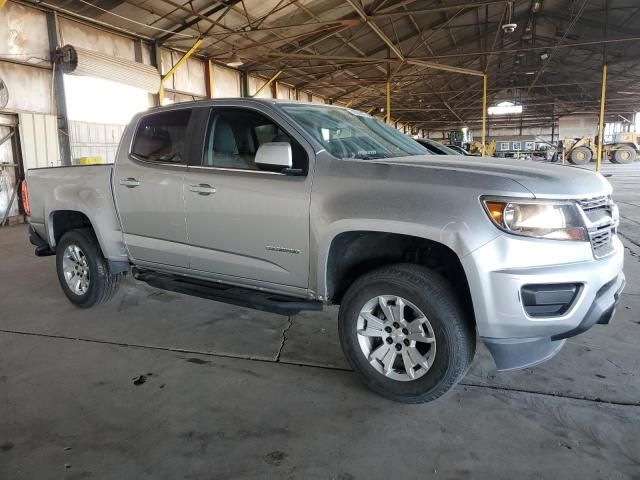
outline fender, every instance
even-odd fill
[[[328,263],[331,246],[336,237],[343,233],[356,232],[376,232],[405,235],[432,241],[447,246],[461,259],[479,246],[469,244],[468,239],[473,237],[467,222],[460,220],[452,219],[438,226],[428,225],[393,220],[357,219],[340,219],[330,225],[325,229],[325,234],[318,242],[316,273],[315,278],[316,286],[312,289],[320,295],[322,299],[326,299],[328,295]]]

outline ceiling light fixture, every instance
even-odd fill
[[[517,114],[522,113],[523,108],[522,105],[517,105],[511,102],[502,102],[494,106],[488,108],[488,115],[500,115]]]
[[[231,56],[229,58],[225,63],[227,66],[234,67],[238,67],[244,64],[244,62],[234,51]]]

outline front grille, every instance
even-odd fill
[[[599,196],[578,201],[588,222],[588,231],[593,253],[595,258],[601,258],[605,257],[613,252],[612,239],[616,229],[612,216],[613,202],[610,196]]]
[[[609,227],[591,234],[590,233],[590,238],[594,254],[597,258],[601,258],[611,253],[613,249],[611,241],[612,237],[612,229],[613,228]]]
[[[585,211],[590,209],[606,207],[610,207],[611,201],[611,196],[600,196],[592,198],[579,200],[578,202]]]

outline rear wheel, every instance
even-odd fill
[[[616,149],[613,153],[611,159],[613,163],[626,164],[634,162],[636,159],[636,152],[633,148],[629,147],[621,147],[623,148]]]
[[[465,317],[464,312],[445,279],[438,274],[424,267],[410,264],[398,264],[377,269],[358,279],[346,292],[341,305],[339,317],[339,333],[345,355],[356,372],[373,391],[393,400],[405,403],[420,403],[434,400],[448,391],[464,376],[475,354],[475,331]]]
[[[585,147],[577,147],[571,151],[569,157],[569,161],[573,164],[580,165],[585,164],[590,162],[592,158],[592,152],[589,148]]]
[[[92,230],[87,228],[68,231],[63,235],[56,248],[56,268],[60,284],[68,299],[76,305],[82,308],[89,308],[95,305],[106,302],[111,299],[117,290],[122,274],[110,274],[107,261],[102,254],[99,244]]]

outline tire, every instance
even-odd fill
[[[612,154],[611,159],[612,163],[621,164],[626,164],[633,163],[636,159],[637,155],[635,150],[630,147],[623,147],[615,150]]]
[[[355,371],[372,391],[392,400],[404,403],[422,403],[432,401],[443,395],[462,379],[468,370],[475,354],[475,330],[446,280],[437,273],[424,267],[412,264],[397,264],[379,268],[362,276],[351,285],[343,297],[339,314],[339,334],[344,354]],[[399,313],[398,301],[404,302],[401,330],[389,322],[381,306],[383,302]],[[417,342],[402,337],[406,332],[410,338],[421,337]],[[395,361],[388,362],[395,349]],[[386,347],[388,357],[380,358]],[[427,319],[426,323],[419,321],[421,315]],[[377,335],[371,338],[360,333]],[[407,369],[407,360],[414,366]],[[427,359],[426,368],[420,363]],[[420,358],[420,362],[412,362],[416,358]]]
[[[587,164],[591,161],[593,156],[592,152],[589,148],[585,147],[577,147],[571,151],[569,156],[569,160],[572,164],[579,165]]]
[[[102,254],[97,238],[90,228],[84,228],[69,231],[63,235],[56,248],[56,268],[59,281],[64,293],[72,303],[81,308],[89,308],[108,301],[116,294],[122,274],[110,274],[107,261]]]

